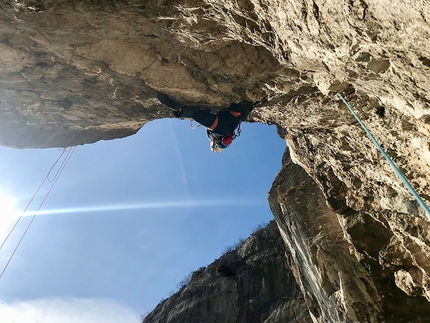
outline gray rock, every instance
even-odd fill
[[[287,264],[285,256],[285,249],[276,223],[272,221],[268,226],[257,231],[241,244],[215,261],[206,268],[202,268],[192,273],[189,283],[185,285],[177,292],[168,299],[163,301],[144,319],[142,323],[152,323],[185,322],[189,323],[210,322],[230,323],[237,322],[259,322],[270,323],[293,322],[302,323],[311,321],[309,315],[306,304]]]
[[[313,322],[430,322],[430,234],[428,218],[335,94],[340,90],[428,205],[430,200],[430,92],[429,5],[425,0],[318,1],[276,0],[265,1],[247,0],[121,0],[115,1],[53,0],[2,0],[0,8],[0,144],[13,147],[64,147],[132,135],[148,121],[170,116],[170,111],[156,99],[156,90],[165,93],[180,103],[218,109],[243,100],[256,101],[256,106],[248,117],[247,122],[275,123],[288,146],[283,169],[275,181],[269,201],[287,247],[291,268],[309,308]],[[285,315],[286,304],[274,308],[270,317],[276,318]],[[232,313],[240,312],[242,303],[232,302]],[[230,304],[228,295],[217,304]],[[189,311],[197,311],[187,304]]]

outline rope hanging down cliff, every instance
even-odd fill
[[[430,218],[430,210],[422,199],[405,177],[388,155],[380,145],[361,120],[355,112],[341,94],[337,92],[337,94],[347,107],[361,126],[365,131],[368,136],[372,141],[385,158],[396,173],[412,194],[417,201],[427,214]]]
[[[0,274],[0,278],[2,277],[7,268],[24,238],[30,227],[37,215],[53,188],[55,184],[61,175],[70,159],[76,147],[71,147],[61,150],[63,151],[51,167],[44,179],[32,197],[22,213],[4,240],[0,247],[1,250],[8,239],[15,229],[18,223],[21,219],[45,182],[46,181],[51,182],[52,184],[29,223],[8,260],[1,273]],[[55,167],[61,159],[65,154],[64,158],[55,175],[52,179],[50,178],[51,174]]]

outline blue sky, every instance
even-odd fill
[[[280,166],[286,142],[278,137],[275,126],[242,123],[242,134],[229,148],[218,154],[211,152],[203,126],[193,131],[186,120],[165,119],[148,123],[134,136],[77,147],[67,166],[41,209],[0,281],[0,315],[4,323],[21,322],[34,323],[38,318],[46,322],[103,322],[138,322],[140,315],[152,310],[162,298],[167,298],[181,280],[192,271],[211,263],[240,238],[246,238],[260,223],[269,221],[273,218],[267,203],[267,194]],[[0,147],[0,209],[2,238],[7,230],[5,223],[12,215],[11,203],[17,218],[27,204],[61,151],[56,148],[41,150],[18,150]],[[32,216],[24,216],[8,241],[0,252],[0,266],[2,270]],[[46,182],[29,208],[37,210],[51,183]]]

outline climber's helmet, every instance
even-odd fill
[[[217,152],[221,152],[231,144],[233,140],[233,138],[231,134],[227,134],[221,137],[216,137],[212,139],[211,144],[210,146],[212,151]]]

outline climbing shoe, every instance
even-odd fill
[[[177,118],[180,118],[181,117],[183,113],[183,109],[179,107],[179,109],[173,111],[173,115]]]

